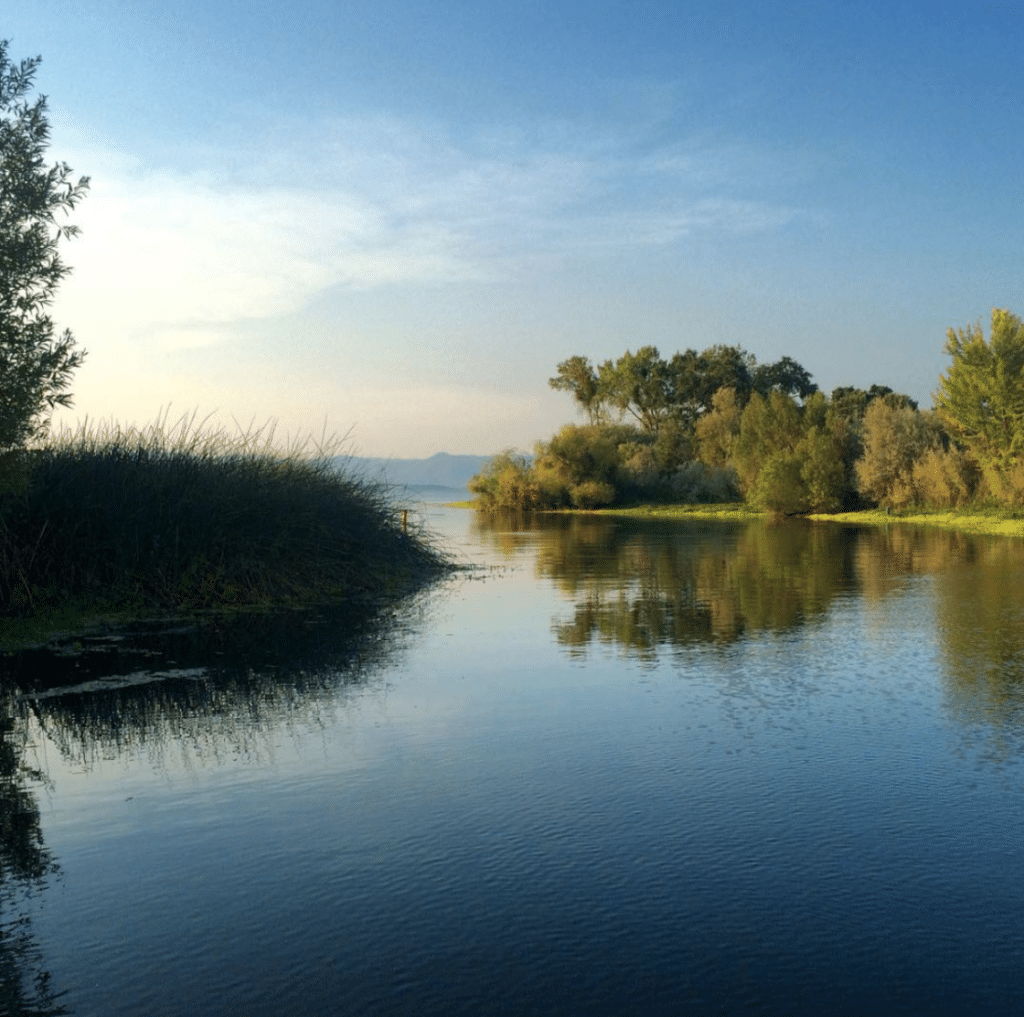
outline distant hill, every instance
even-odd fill
[[[446,488],[464,492],[470,479],[479,472],[493,456],[455,455],[442,452],[425,459],[408,459],[337,456],[334,460],[339,466],[372,479],[383,475],[388,483],[396,486]]]

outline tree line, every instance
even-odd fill
[[[915,400],[884,385],[836,388],[828,395],[818,390],[807,370],[789,357],[764,365],[740,346],[714,345],[700,353],[691,349],[664,359],[653,345],[594,366],[586,356],[574,356],[559,364],[548,384],[570,394],[588,423],[566,425],[547,441],[537,442],[532,459],[509,449],[495,457],[469,484],[482,510],[584,508],[644,501],[697,502],[745,501],[758,508],[781,514],[842,511],[875,506],[953,507],[982,502],[1024,506],[1024,323],[1009,311],[995,309],[987,341],[980,325],[949,330],[945,350],[952,362],[940,378],[932,410],[920,410]]]

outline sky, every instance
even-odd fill
[[[275,424],[280,439],[335,436],[355,455],[410,457],[530,448],[576,416],[570,396],[547,386],[559,362],[579,353],[597,362],[652,344],[663,353],[737,343],[765,363],[790,355],[820,386],[885,384],[931,407],[948,328],[988,322],[995,306],[1023,314],[1024,4],[761,2],[294,0],[289,4],[222,1],[53,3],[11,5],[0,24],[12,60],[42,56],[35,87],[49,98],[51,156],[91,179],[89,194],[70,218],[83,232],[61,249],[72,270],[53,307],[58,328],[70,328],[87,357],[72,379],[73,409],[56,414],[55,426],[102,421],[142,425],[191,413],[229,431]]]

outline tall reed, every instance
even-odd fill
[[[55,433],[41,448],[7,456],[5,493],[0,494],[0,611],[10,616],[55,608],[74,599],[104,607],[189,608],[381,597],[436,574],[446,566],[443,556],[420,527],[405,529],[384,485],[337,469],[332,461],[340,440],[297,440],[280,449],[274,442],[274,424],[233,433],[196,424],[194,412],[168,427],[166,414],[145,428],[89,423]]]

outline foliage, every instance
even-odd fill
[[[946,350],[954,360],[936,397],[937,413],[921,413],[915,400],[884,385],[835,387],[829,398],[817,390],[807,371],[789,357],[762,366],[739,346],[715,345],[700,353],[688,349],[665,360],[652,345],[595,366],[580,356],[561,363],[551,386],[571,391],[599,429],[615,416],[634,420],[634,435],[618,442],[577,435],[576,454],[566,455],[568,432],[563,431],[552,448],[538,448],[546,504],[573,505],[572,488],[587,479],[605,485],[602,498],[615,491],[614,500],[720,500],[740,493],[752,505],[775,512],[836,512],[878,502],[897,509],[910,504],[953,507],[988,498],[1008,505],[1024,505],[1024,322],[1007,311],[993,310],[991,340],[987,344],[979,326],[949,333]],[[557,467],[550,455],[557,446],[563,450]]]
[[[605,398],[599,387],[598,377],[589,359],[583,356],[573,356],[557,365],[557,375],[549,380],[549,386],[556,390],[570,392],[578,406],[586,412],[591,423],[596,424],[602,422],[602,411]]]
[[[82,600],[105,607],[196,608],[228,604],[293,603],[342,596],[351,602],[386,596],[443,568],[443,560],[415,526],[406,529],[383,487],[338,472],[322,444],[310,455],[302,442],[280,451],[272,445],[273,429],[232,436],[195,427],[192,418],[184,418],[169,432],[160,421],[148,429],[84,426],[75,433],[63,431],[32,452],[25,492],[8,500],[0,517],[0,608],[6,614],[31,614],[41,609]]]
[[[567,424],[546,442],[537,442],[533,461],[507,450],[494,458],[468,485],[477,496],[477,507],[483,511],[576,508],[593,508],[630,501],[670,499],[689,502],[720,502],[737,498],[737,481],[732,468],[709,466],[683,457],[690,445],[674,426],[666,426],[656,435],[626,424],[582,425]]]
[[[696,425],[696,434],[701,460],[711,466],[724,467],[732,458],[733,446],[740,430],[741,408],[735,387],[722,387],[713,395],[711,411],[702,417]]]
[[[834,414],[827,398],[820,392],[811,393],[802,407],[781,390],[772,390],[766,399],[755,392],[737,422],[734,408],[727,394],[723,394],[717,414],[712,414],[702,426],[703,444],[710,454],[720,458],[728,448],[729,461],[736,468],[741,489],[752,503],[773,512],[788,514],[809,511],[835,511],[849,502],[852,494],[852,465],[848,460],[851,445],[845,421]]]
[[[936,421],[915,409],[895,406],[883,399],[876,399],[867,408],[864,418],[864,452],[856,467],[858,489],[863,496],[873,502],[899,508],[920,500],[923,493],[915,479],[915,466],[928,450],[940,447],[941,441]]]
[[[775,390],[766,399],[756,392],[752,395],[741,417],[740,429],[733,446],[733,461],[744,493],[751,493],[756,489],[760,473],[773,456],[793,456],[803,436],[803,431],[800,410],[792,398]]]
[[[1024,505],[1024,462],[1016,461],[999,470],[992,467],[980,471],[981,480],[978,486],[979,492],[1002,503],[1014,506]]]
[[[590,508],[615,502],[619,487],[628,474],[623,468],[623,455],[634,454],[638,445],[650,443],[650,438],[629,425],[595,425],[579,426],[570,424],[565,426],[548,441],[537,443],[536,450],[535,471],[544,507],[556,508],[570,505]]]
[[[0,40],[0,451],[21,447],[44,436],[47,426],[37,420],[44,409],[71,405],[67,389],[72,371],[81,364],[84,354],[75,351],[71,331],[54,336],[54,323],[47,312],[59,283],[71,270],[60,260],[58,241],[76,236],[79,228],[58,222],[58,217],[74,209],[88,187],[88,177],[73,181],[70,167],[60,162],[47,169],[43,161],[50,134],[45,96],[27,101],[40,57],[13,64],[7,56],[8,43]]]
[[[774,390],[790,396],[796,396],[804,401],[818,390],[809,373],[799,364],[786,355],[776,363],[756,366],[752,371],[751,380],[751,388],[763,396]]]
[[[743,406],[753,391],[765,397],[774,390],[805,398],[817,390],[808,373],[788,356],[773,365],[757,365],[755,358],[739,346],[714,345],[699,353],[691,349],[676,353],[666,361],[655,346],[646,346],[594,367],[587,357],[574,356],[558,364],[556,376],[548,380],[552,388],[570,392],[579,407],[587,413],[592,424],[606,423],[613,412],[619,419],[630,418],[643,430],[657,435],[668,425],[689,439],[698,420],[713,410],[714,394],[724,387],[734,389],[739,406]]]
[[[683,464],[667,478],[667,495],[675,502],[682,504],[720,504],[736,501],[739,497],[739,484],[735,471],[730,467],[722,467],[708,464],[698,461],[692,461]]]
[[[607,482],[588,480],[575,485],[569,490],[570,499],[574,508],[590,509],[610,504],[616,500],[616,491],[613,485]]]
[[[699,353],[689,349],[673,357],[673,364],[679,378],[679,388],[681,393],[685,394],[682,418],[691,429],[701,417],[712,410],[715,393],[723,387],[731,388],[740,393],[744,402],[752,389],[752,373],[756,368],[756,359],[740,347],[717,344]]]
[[[893,408],[905,407],[917,410],[918,403],[907,395],[895,392],[888,386],[873,384],[867,390],[854,387],[840,387],[833,389],[829,406],[832,430],[842,434],[843,460],[847,470],[851,490],[857,487],[853,470],[854,464],[863,454],[864,417],[868,407],[877,399],[882,399]]]
[[[756,506],[777,514],[794,514],[804,512],[809,508],[808,497],[802,474],[802,460],[796,452],[779,451],[772,454],[762,463],[753,487],[750,492],[750,501]]]
[[[951,435],[966,447],[986,473],[995,474],[993,487],[999,485],[998,476],[1012,469],[1024,451],[1024,322],[1007,310],[992,309],[990,340],[986,343],[980,324],[948,331],[945,351],[953,360],[945,375],[940,375],[940,387],[935,396],[936,409]]]
[[[980,479],[976,461],[957,448],[930,447],[913,466],[912,485],[920,501],[934,507],[957,507],[965,505],[974,495]]]
[[[646,432],[657,433],[661,424],[679,412],[678,376],[672,365],[662,360],[656,347],[646,345],[634,354],[628,351],[615,362],[605,361],[599,369],[599,386],[606,399],[620,415],[631,415]]]
[[[498,454],[486,464],[481,473],[473,477],[468,485],[470,491],[476,495],[481,510],[490,511],[501,508],[523,511],[540,507],[540,489],[528,458],[508,449]]]
[[[807,509],[820,512],[832,512],[840,510],[847,502],[852,491],[849,472],[843,458],[844,442],[844,433],[835,427],[811,425],[800,447],[802,454],[801,478],[805,486]]]

